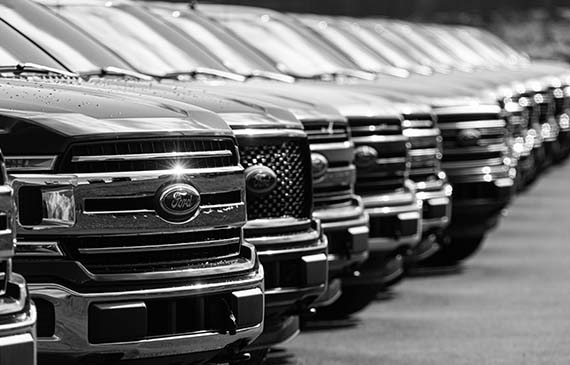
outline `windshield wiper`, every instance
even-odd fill
[[[365,71],[356,70],[350,69],[338,69],[331,72],[325,72],[313,75],[308,77],[309,79],[322,80],[331,79],[335,79],[341,77],[348,77],[360,79],[370,81],[376,80],[376,74]]]
[[[131,77],[141,80],[148,81],[152,81],[153,77],[134,71],[116,67],[112,66],[104,67],[95,70],[83,72],[80,73],[80,76],[87,78],[95,76],[103,77],[108,76]]]
[[[24,73],[55,74],[68,77],[78,77],[78,74],[59,69],[37,64],[33,63],[20,63],[13,65],[4,65],[0,66],[0,73],[11,73],[17,75]]]
[[[204,67],[198,67],[192,70],[177,72],[168,73],[158,76],[162,78],[173,79],[177,79],[181,80],[187,77],[194,77],[202,75],[218,77],[241,82],[245,81],[246,77],[238,74],[226,71],[220,70]]]
[[[271,80],[279,81],[289,83],[293,83],[295,82],[295,78],[291,76],[274,72],[261,70],[252,70],[250,74],[246,74],[245,76],[247,79],[260,78]]]

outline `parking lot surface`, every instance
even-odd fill
[[[266,362],[271,364],[570,364],[570,183],[570,165],[551,169],[540,181],[516,199],[499,227],[490,234],[482,251],[455,272],[408,279],[351,320],[310,324],[309,330],[279,350],[273,352]]]

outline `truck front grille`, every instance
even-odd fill
[[[389,191],[402,188],[409,172],[409,138],[403,135],[402,120],[398,118],[348,118],[356,149],[357,180],[355,188],[357,194],[364,195],[370,195],[377,194],[383,191]],[[372,148],[377,155],[376,160],[364,164],[359,159],[359,150]]]
[[[322,209],[327,207],[331,207],[350,206],[352,203],[354,194],[353,189],[350,185],[337,185],[339,186],[320,187],[314,188],[314,203],[316,209]]]
[[[500,113],[499,108],[494,109],[487,112],[474,110],[470,111],[445,112],[438,115],[438,124],[442,134],[443,140],[443,167],[447,172],[447,167],[455,166],[459,163],[471,164],[481,161],[485,167],[485,161],[490,160],[502,159],[508,151],[506,142],[507,132],[507,123]]]
[[[307,140],[303,138],[259,138],[254,139],[248,138],[241,138],[239,142],[240,148],[241,163],[245,169],[258,165],[264,166],[273,170],[277,177],[277,185],[273,190],[265,194],[257,194],[248,190],[247,195],[247,212],[249,220],[287,217],[298,218],[310,218],[312,211],[311,157]]]
[[[442,157],[441,148],[442,141],[440,132],[431,114],[423,113],[415,113],[413,114],[405,114],[403,124],[404,130],[404,134],[410,138],[411,149],[410,150],[410,159],[411,165],[410,174],[410,178],[416,182],[426,181],[434,178],[441,170],[441,161]]]
[[[138,171],[167,170],[182,167],[187,169],[194,168],[216,168],[230,166],[235,166],[239,161],[233,140],[226,138],[198,138],[176,137],[174,138],[162,138],[83,142],[74,144],[69,148],[56,168],[58,173],[96,173]]]
[[[205,260],[213,260],[235,256],[239,254],[241,239],[241,228],[229,228],[212,230],[154,234],[102,236],[64,237],[59,242],[67,254],[73,259],[82,263],[92,274],[114,274],[170,271],[185,268]]]
[[[326,143],[343,142],[349,140],[350,135],[347,124],[343,122],[312,121],[304,121],[303,123],[305,131],[311,143]]]

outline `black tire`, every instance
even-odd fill
[[[355,286],[342,287],[342,295],[335,302],[328,306],[320,308],[318,308],[315,317],[317,319],[324,320],[345,319],[367,307],[372,302],[375,300],[378,294],[384,287],[377,285],[355,285]]]
[[[447,237],[446,240],[447,241],[437,253],[428,259],[422,262],[420,266],[449,266],[456,265],[460,262],[474,255],[481,247],[485,237],[483,234],[478,236],[458,237]]]

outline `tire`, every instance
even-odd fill
[[[420,266],[449,266],[456,265],[460,262],[474,255],[481,247],[485,237],[483,234],[478,236],[458,237],[447,237],[447,241],[437,253],[428,259],[422,262]]]
[[[333,303],[329,306],[318,308],[315,317],[317,319],[324,320],[345,319],[365,308],[376,299],[378,293],[382,290],[382,286],[376,285],[355,285],[355,286],[342,287],[342,295]]]

